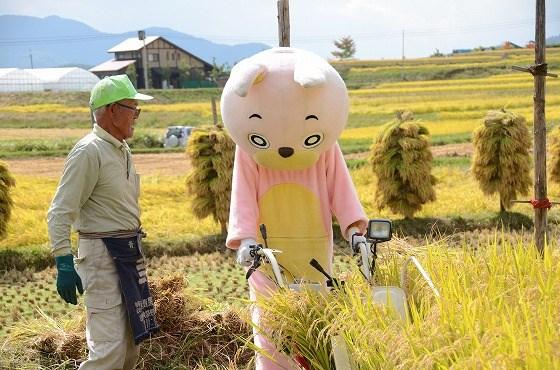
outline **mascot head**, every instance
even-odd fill
[[[298,170],[310,167],[317,161],[321,153],[333,146],[345,126],[348,113],[348,95],[344,82],[334,68],[322,58],[314,54],[294,48],[274,48],[259,53],[238,63],[232,70],[230,77],[224,88],[221,100],[221,111],[224,124],[235,142],[259,164],[267,168],[283,170]]]

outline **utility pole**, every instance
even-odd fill
[[[402,33],[402,60],[404,64],[405,54],[405,41],[404,39],[405,35],[405,31],[403,28]]]
[[[138,30],[138,38],[143,41],[142,58],[143,71],[144,81],[144,88],[149,90],[148,70],[147,52],[146,48],[145,39],[145,32],[144,30],[140,30],[139,32]]]
[[[542,200],[547,199],[546,151],[546,131],[545,108],[546,55],[545,32],[545,0],[536,0],[536,7],[535,54],[535,64],[537,68],[540,65],[544,66],[544,73],[534,73],[534,144],[535,178],[534,191],[536,200]],[[544,245],[547,238],[547,208],[535,208],[535,239],[537,248],[542,256],[544,252]]]
[[[213,122],[214,126],[217,126],[218,124],[218,120],[216,103],[216,99],[213,95],[211,98],[212,113],[213,117]]]
[[[404,73],[405,55],[405,42],[404,38],[405,36],[405,32],[403,28],[402,33],[402,57],[401,76],[401,80],[404,80]]]
[[[29,53],[31,69],[34,69],[33,61],[33,57],[31,49],[29,49]]]
[[[289,0],[278,0],[277,4],[278,10],[278,19],[279,41],[279,47],[290,47],[290,32],[289,9]]]

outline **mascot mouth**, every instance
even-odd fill
[[[294,149],[290,147],[280,147],[278,150],[279,155],[284,158],[287,158],[293,155],[294,153]]]

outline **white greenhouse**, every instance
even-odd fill
[[[94,74],[86,70],[76,67],[72,67],[70,68],[49,68],[29,69],[25,69],[26,72],[30,73],[42,81],[44,85],[44,89],[48,91],[90,91],[95,84],[99,81],[99,78]]]
[[[0,68],[0,92],[26,92],[43,91],[45,87],[41,79],[30,73],[25,70],[14,68]]]

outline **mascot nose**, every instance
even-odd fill
[[[290,147],[280,147],[278,150],[279,153],[281,157],[286,158],[290,157],[294,153],[294,149]]]

